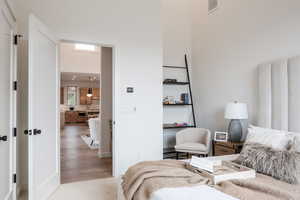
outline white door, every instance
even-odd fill
[[[14,167],[15,159],[14,153],[15,151],[15,139],[13,135],[13,128],[15,124],[14,110],[15,106],[15,93],[13,90],[14,72],[15,74],[14,65],[14,58],[15,48],[13,42],[14,25],[14,21],[10,12],[6,5],[0,2],[0,95],[0,159],[1,157],[0,166],[0,200],[11,200],[15,199],[14,194],[15,185],[13,179],[13,174],[15,171]]]
[[[60,183],[59,156],[59,126],[58,115],[59,97],[58,95],[59,79],[57,57],[58,44],[56,39],[47,27],[33,15],[30,15],[29,20],[29,36],[28,40],[29,48],[29,70],[28,74],[29,86],[29,103],[28,107],[29,113],[29,135],[29,157],[29,167],[29,200],[46,200],[56,189]]]

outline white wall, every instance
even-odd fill
[[[210,128],[212,131],[217,130],[225,130],[227,126],[223,116],[224,108],[227,102],[238,100],[247,103],[249,107],[250,119],[251,124],[257,122],[257,97],[258,93],[257,88],[257,65],[262,62],[288,56],[296,55],[300,55],[300,1],[292,0],[245,0],[241,1],[231,0],[220,0],[220,6],[218,10],[209,16],[207,10],[207,1],[192,0],[191,8],[193,9],[192,40],[193,78],[194,83],[193,88],[196,98],[196,110],[198,122],[202,127]]]
[[[101,49],[100,47],[96,47],[96,51],[88,51],[76,50],[75,47],[75,43],[61,43],[60,46],[60,66],[61,72],[68,72],[89,73],[100,73],[101,63]]]
[[[162,0],[163,43],[163,65],[180,66],[185,66],[184,58],[184,54],[187,54],[190,62],[191,54],[191,27],[190,12],[189,1],[175,0]],[[191,107],[169,107],[165,106],[164,109],[164,116],[163,114],[164,123],[185,122],[192,122],[192,116]],[[188,92],[188,86],[164,86],[163,96],[172,96],[179,100],[180,94]],[[186,81],[186,71],[181,69],[177,70],[164,68],[163,71],[163,78],[175,78],[181,81]],[[169,129],[164,131],[164,148],[175,146],[175,135],[178,129]]]
[[[191,55],[191,29],[190,10],[189,1],[177,0],[162,0],[162,18],[163,42],[163,65],[185,66],[184,58],[184,54]]]
[[[1,0],[1,2],[5,2],[6,1],[13,13],[14,15],[16,12],[16,5],[14,0]]]
[[[69,40],[105,44],[111,44],[115,46],[114,70],[115,78],[114,82],[115,90],[115,142],[114,163],[116,167],[115,175],[119,175],[125,171],[127,167],[139,161],[146,160],[156,160],[162,158],[162,104],[161,106],[162,92],[161,86],[162,78],[162,49],[161,26],[161,8],[159,0],[130,0],[126,1],[116,0],[104,1],[106,0],[92,0],[88,1],[76,0],[67,0],[63,1],[59,0],[44,1],[36,0],[29,0],[25,1],[15,1],[17,5],[17,16],[19,23],[19,27],[22,33],[26,32],[28,12],[33,12],[55,32],[59,38]],[[135,93],[131,95],[126,94],[126,86],[134,87]]]
[[[113,57],[113,49],[109,47],[102,47],[101,66],[101,93],[101,99],[100,103],[101,107],[100,111],[101,117],[101,143],[100,147],[99,152],[100,157],[110,157],[111,155],[111,146],[112,142],[111,137],[112,137],[111,133],[110,122],[112,119],[112,108],[113,104],[112,93],[113,89],[112,84],[112,79],[113,75],[112,73],[113,65],[112,61]]]

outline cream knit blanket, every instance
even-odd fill
[[[153,192],[163,188],[171,188],[191,186],[201,185],[205,184],[210,185],[210,180],[202,176],[187,169],[184,162],[173,160],[166,160],[162,161],[143,162],[129,168],[123,178],[122,186],[125,197],[128,200],[148,200]],[[236,180],[223,182],[214,187],[218,190],[241,200],[300,200],[300,185],[293,185],[276,180],[270,177],[258,174],[256,179],[240,180]],[[202,200],[200,196],[198,200]]]

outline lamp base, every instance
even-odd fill
[[[239,119],[232,119],[230,122],[228,129],[228,133],[229,141],[234,142],[240,142],[242,138],[242,127],[241,123]]]

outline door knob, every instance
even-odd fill
[[[8,137],[6,136],[0,136],[0,141],[7,141],[8,139]]]
[[[37,129],[34,129],[33,131],[33,135],[37,135],[41,134],[41,130]]]
[[[25,130],[24,133],[26,135],[32,135],[32,130]]]

